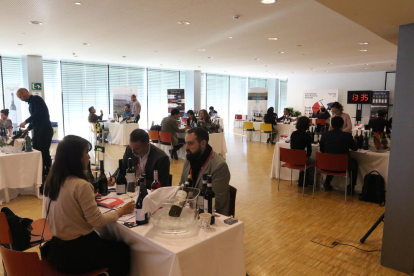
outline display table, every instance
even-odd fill
[[[261,122],[253,122],[253,126],[255,130],[256,131],[250,132],[252,131],[245,131],[246,137],[247,135],[247,140],[258,141],[260,141],[260,134],[261,136],[261,141],[266,143],[268,138],[269,133],[260,133],[260,125],[265,123]],[[276,141],[279,141],[280,135],[282,135],[286,132],[290,131],[291,133],[296,130],[296,126],[295,125],[285,124],[278,123],[276,127],[277,133],[273,135],[276,135]]]
[[[132,131],[139,128],[139,124],[135,123],[124,124],[116,123],[107,123],[108,126],[111,139],[111,143],[121,145],[128,145],[129,143],[129,137]]]
[[[0,195],[0,199],[9,202],[9,200],[14,198],[21,194],[33,194],[39,196],[39,188],[42,183],[42,168],[43,166],[41,152],[34,149],[32,152],[24,152],[13,154],[8,154],[0,153],[0,187],[1,191]]]
[[[389,152],[385,152],[381,153],[377,152],[363,151],[350,151],[350,155],[353,159],[357,160],[359,169],[358,171],[357,182],[355,189],[359,193],[362,189],[364,176],[374,170],[378,171],[384,178],[386,183],[387,183],[388,176]],[[290,148],[290,143],[278,142],[275,147],[274,151],[272,164],[270,178],[279,178],[279,157],[280,147],[286,148]],[[343,189],[345,180],[341,177],[335,177],[331,183],[335,188],[339,188]],[[290,180],[291,174],[290,169],[282,167],[280,171],[281,176],[280,177],[281,180]],[[319,152],[319,146],[312,146],[312,159],[315,160],[316,152]],[[292,179],[293,181],[297,181],[299,177],[299,170],[293,170]]]

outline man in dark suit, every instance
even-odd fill
[[[339,154],[349,154],[349,149],[355,151],[359,150],[354,140],[351,133],[345,132],[341,130],[344,124],[343,117],[337,116],[331,119],[332,129],[333,130],[323,133],[320,142],[320,150],[322,153]],[[354,189],[356,184],[358,171],[358,164],[356,160],[351,158],[348,155],[348,171],[352,172],[352,184]],[[330,183],[333,177],[328,175],[326,178],[324,185],[325,190],[329,191],[333,189]],[[351,188],[348,184],[347,190],[349,194]]]
[[[391,133],[390,132],[390,128],[389,123],[385,118],[387,114],[387,111],[382,109],[380,110],[378,110],[378,114],[377,118],[371,119],[369,121],[369,128],[372,129],[372,132],[383,133],[384,133],[384,129],[387,134]]]
[[[170,160],[164,151],[149,143],[149,136],[147,132],[141,129],[135,129],[130,135],[130,139],[129,146],[127,146],[123,157],[123,165],[126,170],[128,167],[128,159],[132,158],[132,166],[134,167],[137,176],[144,174],[146,175],[146,179],[147,189],[151,189],[151,184],[154,179],[154,170],[158,170],[158,179],[162,186],[170,186],[169,178],[170,166]],[[115,182],[112,178],[110,183]],[[116,172],[113,176],[116,177]]]

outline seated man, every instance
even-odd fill
[[[100,110],[100,116],[98,116],[95,114],[96,112],[95,108],[92,106],[87,110],[89,110],[89,114],[88,119],[89,123],[91,123],[96,124],[97,122],[102,120],[103,116],[103,112],[104,111]],[[98,135],[98,140],[101,141],[101,134]],[[107,126],[103,125],[104,126],[104,130],[109,130]],[[106,136],[107,136],[105,133],[105,142],[109,142],[106,140]]]
[[[209,139],[209,134],[205,129],[199,127],[188,130],[185,138],[186,144],[186,160],[184,164],[181,179],[181,183],[185,182],[189,174],[191,173],[195,188],[202,189],[202,175],[207,174],[212,176],[212,188],[215,194],[215,206],[218,213],[225,215],[229,215],[230,199],[229,187],[230,173],[227,164],[223,158],[213,151],[211,147],[208,143]]]
[[[210,117],[217,116],[217,112],[218,113],[214,108],[215,107],[211,106],[209,108],[209,113]]]
[[[124,109],[123,118],[131,117],[132,116],[132,112],[130,108],[130,105],[129,104],[125,104]]]
[[[344,132],[341,130],[344,124],[343,117],[337,116],[331,119],[332,130],[327,132],[323,133],[320,141],[320,150],[322,153],[339,154],[349,154],[349,149],[355,151],[359,150],[354,140],[351,133],[347,132]],[[358,165],[357,161],[349,156],[348,159],[348,171],[352,173],[352,179],[353,191],[356,185],[358,170]],[[328,175],[327,176],[324,185],[325,190],[329,191],[333,189],[330,183],[333,177]],[[350,193],[350,185],[347,186],[348,193]]]
[[[390,132],[389,122],[385,119],[387,112],[386,110],[380,109],[382,110],[378,110],[378,114],[377,118],[370,119],[368,125],[370,129],[374,132],[380,133],[384,133],[384,127],[386,133],[389,134]]]
[[[164,151],[149,143],[149,136],[147,132],[141,129],[135,129],[130,135],[129,147],[127,145],[123,158],[123,165],[125,169],[128,169],[128,159],[132,157],[132,165],[135,169],[137,178],[142,174],[146,174],[146,179],[147,189],[151,189],[151,184],[154,180],[153,175],[154,170],[158,170],[158,179],[162,186],[170,186],[169,178],[170,166],[170,162],[169,158]],[[110,180],[109,185],[113,185],[115,181],[114,177],[117,177],[117,171]]]
[[[319,112],[316,117],[318,118],[316,119],[324,119],[326,120],[326,124],[324,128],[325,130],[329,129],[329,125],[327,120],[332,116],[328,112],[325,107],[321,107],[319,111],[317,112]],[[322,126],[319,124],[317,124],[316,132],[321,132]]]
[[[171,112],[171,116],[166,117],[162,120],[161,125],[161,131],[166,132],[170,132],[172,141],[173,148],[171,152],[171,158],[177,160],[178,160],[178,157],[177,152],[183,145],[184,144],[179,144],[179,139],[178,141],[177,133],[184,133],[190,127],[186,126],[186,127],[182,129],[178,128],[177,124],[177,120],[179,117],[179,113],[180,113],[178,109],[172,109]]]

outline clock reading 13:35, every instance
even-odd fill
[[[372,99],[371,98],[372,91],[348,91],[348,99],[347,103],[350,104],[371,104]]]

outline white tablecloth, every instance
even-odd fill
[[[269,134],[265,133],[260,133],[260,125],[264,123],[260,122],[253,122],[253,125],[255,130],[253,133],[253,137],[251,137],[252,133],[253,132],[247,131],[243,132],[247,135],[247,139],[250,140],[250,137],[252,141],[260,141],[260,134],[261,136],[261,141],[266,143],[268,138]],[[284,134],[287,130],[292,132],[296,130],[296,126],[295,125],[285,124],[277,124],[276,129],[279,132],[276,134],[276,141],[279,141],[280,135]]]
[[[374,170],[378,171],[384,178],[386,183],[387,183],[388,176],[389,152],[380,153],[367,151],[361,151],[353,152],[355,151],[350,151],[351,158],[356,159],[358,163],[358,173],[357,184],[355,190],[359,193],[362,189],[364,176]],[[290,148],[290,143],[278,142],[275,147],[272,164],[270,178],[279,178],[279,174],[278,170],[279,166],[279,147]],[[341,177],[333,177],[332,185],[337,188],[344,187],[344,182],[345,180]],[[290,169],[281,167],[281,180],[290,180],[291,174]],[[315,161],[316,152],[319,152],[319,146],[312,146],[312,157]],[[293,170],[292,177],[293,181],[297,181],[299,177],[299,170]]]
[[[136,123],[127,124],[111,123],[107,123],[109,129],[110,135],[111,143],[121,145],[128,145],[129,143],[129,136],[133,130],[138,129],[139,125]]]
[[[38,189],[42,182],[42,168],[43,166],[41,152],[34,149],[32,152],[23,152],[15,154],[8,154],[0,153],[0,187],[1,191],[0,195],[0,199],[7,202],[11,199],[15,198],[18,194],[36,194],[38,197]]]
[[[122,241],[129,245],[131,250],[131,268],[130,275],[155,276],[245,276],[244,249],[244,224],[239,222],[230,226],[224,223],[225,216],[216,218],[216,222],[209,231],[201,229],[197,226],[194,230],[188,233],[180,235],[173,235],[163,234],[153,229],[151,222],[146,225],[136,227],[130,229],[119,223],[113,223],[97,230],[103,238]]]

